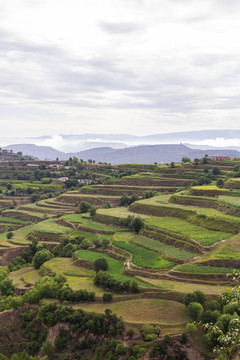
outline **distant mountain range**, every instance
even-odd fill
[[[92,159],[98,162],[105,162],[113,164],[128,163],[138,163],[147,164],[156,162],[161,163],[180,162],[183,157],[188,157],[193,160],[195,158],[201,158],[208,154],[209,156],[216,155],[221,155],[234,157],[235,156],[240,157],[240,151],[229,149],[214,149],[208,150],[192,149],[186,145],[180,144],[143,145],[130,147],[122,149],[115,149],[108,147],[104,147],[69,153],[65,153],[48,146],[38,146],[34,144],[12,144],[3,148],[17,152],[21,151],[25,155],[32,155],[41,160],[54,160],[57,158],[60,160],[66,160],[74,156],[80,159],[80,158],[84,160]]]
[[[49,146],[63,153],[74,153],[90,149],[104,147],[115,149],[124,149],[130,146],[149,145],[172,144],[179,144],[181,143],[192,148],[205,149],[209,149],[212,147],[232,149],[240,150],[240,130],[224,130],[207,130],[156,134],[143,136],[139,136],[128,134],[71,134],[67,135],[63,134],[42,136],[29,138],[2,138],[0,133],[0,146],[12,144],[34,144],[40,146]]]

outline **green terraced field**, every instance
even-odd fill
[[[159,241],[148,238],[143,236],[138,235],[131,237],[131,241],[135,243],[146,247],[154,251],[159,251],[168,255],[178,260],[185,260],[190,259],[196,256],[196,254],[192,252],[188,251],[185,250],[181,248],[177,248],[173,246],[165,244]]]
[[[34,226],[34,232],[40,233],[44,233],[61,234],[67,234],[71,232],[72,230],[73,229],[57,224],[56,221],[53,219],[49,219],[51,220],[47,220],[40,222]]]
[[[190,223],[185,220],[179,218],[171,217],[150,217],[145,219],[147,224],[153,226],[166,230],[174,232],[188,236],[199,242],[201,245],[208,246],[213,244],[224,239],[227,239],[232,236],[231,234],[218,231],[212,231]]]
[[[85,250],[81,250],[76,253],[78,257],[84,259],[89,260],[94,262],[96,259],[100,258],[104,258],[108,261],[109,268],[106,273],[108,273],[116,279],[121,281],[125,281],[129,280],[132,281],[133,279],[132,277],[124,275],[122,272],[123,268],[123,263],[104,254],[95,252],[93,251]],[[147,285],[138,280],[136,280],[137,284],[142,286],[146,286]]]
[[[18,224],[23,224],[26,222],[24,221],[19,219],[8,217],[1,217],[0,215],[0,221],[12,223],[10,222],[14,222]]]
[[[132,263],[137,266],[139,267],[151,269],[168,269],[176,265],[175,263],[169,261],[164,259],[163,257],[158,254],[143,248],[130,243],[119,241],[115,242],[114,241],[114,245],[129,252],[132,256]]]
[[[73,214],[69,215],[63,216],[63,218],[72,222],[80,224],[93,229],[106,230],[116,232],[121,230],[121,228],[119,228],[112,226],[107,225],[94,221],[83,218],[82,215],[78,214]]]
[[[181,266],[174,269],[174,271],[187,273],[196,274],[225,274],[232,273],[234,269],[233,268],[219,267],[201,266],[200,266],[196,264],[185,264]]]

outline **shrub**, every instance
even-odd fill
[[[91,217],[95,215],[96,213],[97,208],[95,207],[91,207],[90,211],[90,215]]]
[[[203,312],[203,308],[201,304],[197,302],[192,302],[188,305],[187,309],[188,315],[194,320],[199,320]]]
[[[45,341],[42,346],[42,350],[43,354],[49,357],[52,357],[54,353],[54,351],[52,345],[50,341]]]
[[[210,300],[212,301],[208,302],[207,307],[207,309],[212,311],[216,310],[220,310],[221,308],[219,302],[215,300]]]
[[[38,201],[39,201],[40,197],[38,193],[33,193],[31,196],[31,202],[34,203]]]
[[[80,213],[87,213],[91,208],[92,207],[91,204],[87,203],[89,202],[82,201],[80,204]]]
[[[148,341],[146,342],[152,341],[157,339],[160,333],[160,327],[157,325],[144,324],[141,330],[141,333],[144,341]]]
[[[7,239],[11,239],[13,236],[13,232],[11,231],[7,233]]]
[[[112,301],[113,295],[110,293],[104,293],[103,296],[103,302],[107,302]]]
[[[138,234],[140,231],[144,226],[144,222],[140,216],[136,216],[138,217],[134,217],[131,222],[131,226],[132,230],[136,232]]]
[[[106,201],[103,206],[104,209],[111,208],[112,206],[110,202]]]
[[[33,261],[33,265],[35,269],[39,269],[42,264],[48,260],[50,260],[52,256],[49,250],[45,249],[44,249],[37,251],[37,252],[34,256]]]
[[[192,333],[197,330],[197,327],[195,323],[188,323],[186,326],[186,330],[188,333]]]
[[[198,301],[197,296],[195,293],[187,293],[188,294],[185,294],[184,299],[184,303],[187,307],[190,303],[194,302],[197,302]]]
[[[132,338],[134,334],[134,330],[131,328],[129,328],[126,334],[127,334],[128,337]]]
[[[204,304],[204,303],[206,299],[205,295],[202,291],[198,290],[197,290],[195,291],[194,292],[194,293],[197,297],[197,302],[201,303],[199,304]]]
[[[107,271],[109,267],[108,264],[107,260],[104,258],[100,258],[96,259],[94,263],[94,267],[96,272],[101,271],[99,270]]]
[[[181,344],[186,344],[188,341],[188,336],[186,332],[185,332],[181,334],[180,339]]]

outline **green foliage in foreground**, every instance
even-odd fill
[[[219,359],[231,359],[239,352],[240,342],[240,287],[236,286],[234,289],[224,292],[220,297],[221,309],[212,311],[211,310],[207,310],[203,313],[203,317],[211,317],[210,321],[209,321],[205,324],[206,336],[209,344],[213,350],[214,354],[220,355]],[[233,277],[239,281],[240,276],[240,272],[234,272]],[[216,315],[215,317],[212,315]]]
[[[69,286],[65,284],[66,278],[61,275],[57,275],[54,277],[49,277],[47,276],[40,280],[36,283],[34,289],[31,289],[21,296],[11,296],[11,295],[0,300],[0,312],[5,310],[16,309],[22,307],[24,303],[34,304],[38,304],[41,299],[45,297],[49,298],[58,299],[62,301],[85,302],[94,301],[95,297],[95,292],[89,292],[85,290],[81,290],[73,291]]]
[[[170,268],[176,265],[175,263],[169,261],[164,259],[163,257],[158,254],[143,248],[130,243],[119,241],[114,243],[114,245],[118,247],[127,251],[132,254],[132,261],[135,265],[143,268],[156,269],[165,269]]]

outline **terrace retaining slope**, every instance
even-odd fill
[[[2,259],[0,260],[0,264],[1,266],[5,266],[11,263],[14,258],[21,255],[22,251],[28,249],[28,246],[21,246],[23,247],[18,247],[5,249],[1,249]]]
[[[37,216],[22,212],[18,211],[6,210],[0,214],[5,217],[13,217],[22,220],[27,221],[38,222],[42,220],[43,219]]]

